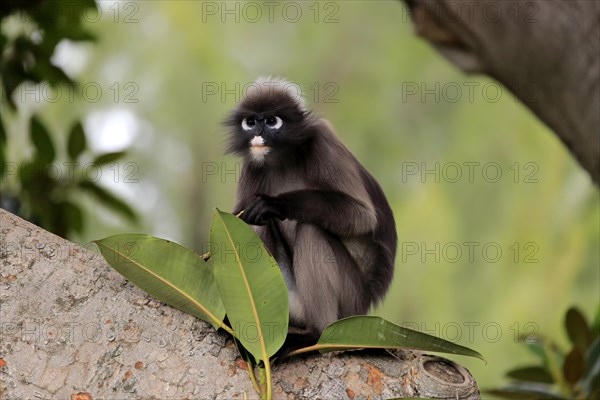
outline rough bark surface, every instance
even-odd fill
[[[597,185],[600,181],[600,1],[594,0],[404,0],[411,10],[417,33],[431,43],[443,55],[466,72],[485,73],[498,80],[510,90],[555,132],[579,162],[590,174]]]
[[[202,321],[154,300],[111,269],[98,254],[65,240],[0,209],[0,399],[69,399],[80,393],[81,399],[202,399],[257,398],[244,367],[231,340]],[[274,399],[318,399],[417,397],[464,399],[479,399],[478,387],[467,370],[448,360],[415,352],[399,351],[394,354],[356,352],[302,357],[274,366]]]

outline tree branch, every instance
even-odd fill
[[[596,0],[520,0],[508,1],[486,0],[404,0],[410,9],[417,33],[428,41],[443,55],[466,72],[487,74],[501,82],[554,131],[581,165],[588,171],[596,184],[600,183],[600,26],[600,3]]]
[[[246,393],[250,399],[258,397],[248,376],[246,364],[239,356],[232,340],[221,331],[217,332],[208,324],[154,300],[111,269],[98,254],[60,238],[0,209],[0,334],[0,397],[8,399],[38,398],[68,398],[79,393],[81,398],[125,399],[243,398]],[[395,356],[382,352],[355,352],[297,357],[273,366],[274,399],[330,398],[335,399],[360,397],[383,398],[414,396],[455,399],[479,399],[479,393],[475,382],[467,370],[448,360],[409,351],[395,352]]]

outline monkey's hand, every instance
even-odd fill
[[[240,217],[243,220],[247,223],[253,225],[266,225],[272,218],[283,219],[282,215],[276,206],[275,198],[265,195],[256,195],[253,200],[249,203]]]

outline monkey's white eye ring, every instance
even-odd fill
[[[255,126],[256,125],[256,121],[254,118],[250,117],[251,118],[245,118],[243,119],[241,124],[242,128],[246,131],[252,130]]]
[[[273,116],[265,118],[265,121],[268,126],[273,129],[279,129],[283,124],[283,122],[281,118],[277,116]]]

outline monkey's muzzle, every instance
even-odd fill
[[[262,159],[270,151],[270,147],[266,146],[264,142],[264,140],[262,136],[256,136],[251,140],[250,145],[250,150],[252,154],[255,159]]]

